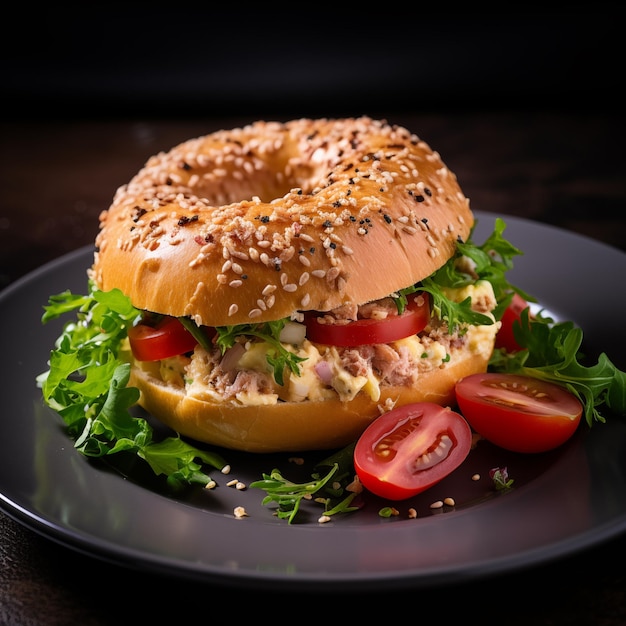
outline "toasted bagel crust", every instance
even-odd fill
[[[363,304],[413,284],[435,272],[453,254],[457,239],[466,240],[474,220],[468,203],[453,174],[429,146],[404,128],[365,117],[354,119],[295,120],[286,123],[263,122],[190,140],[149,159],[144,168],[117,192],[110,208],[103,212],[91,276],[101,290],[122,289],[136,307],[170,315],[192,317],[198,325],[216,326],[275,320],[290,316],[296,311],[314,310],[327,311],[344,304]]]
[[[137,387],[141,393],[139,404],[154,417],[182,435],[225,448],[257,453],[327,450],[342,447],[356,440],[370,423],[380,415],[382,410],[388,410],[387,401],[398,406],[421,401],[433,402],[443,406],[455,404],[454,386],[457,380],[471,374],[486,371],[488,357],[483,353],[472,353],[468,350],[456,353],[445,367],[423,374],[414,387],[381,387],[381,397],[376,403],[366,394],[360,393],[350,403],[337,400],[290,402],[267,405],[243,406],[228,402],[212,403],[187,396],[182,388],[169,385],[136,366],[131,368],[130,385]]]

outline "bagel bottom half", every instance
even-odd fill
[[[463,377],[486,370],[489,358],[485,353],[458,351],[444,367],[421,375],[417,384],[411,387],[381,387],[381,397],[376,403],[363,391],[348,403],[333,399],[320,401],[286,402],[270,405],[243,406],[228,402],[214,403],[187,396],[182,388],[169,385],[136,366],[132,366],[129,384],[140,389],[139,404],[151,415],[180,434],[198,441],[225,448],[255,453],[292,452],[335,449],[347,445],[358,438],[369,424],[381,414],[381,408],[392,404],[397,406],[424,401],[451,406],[455,404],[454,385]]]

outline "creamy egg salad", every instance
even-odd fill
[[[360,358],[359,368],[350,367],[350,360],[345,357],[345,349],[313,343],[303,336],[302,342],[284,346],[302,359],[298,375],[290,371],[285,375],[284,386],[277,385],[272,378],[273,371],[267,360],[269,344],[263,341],[248,341],[237,345],[238,355],[236,361],[231,360],[228,370],[217,374],[223,363],[199,344],[190,356],[180,355],[154,363],[142,362],[136,363],[143,369],[167,383],[184,388],[187,395],[196,399],[213,402],[228,401],[243,405],[269,405],[281,402],[319,401],[338,397],[341,401],[350,401],[361,392],[366,394],[375,402],[380,399],[382,385],[395,383],[385,380],[371,358]],[[490,312],[497,304],[491,282],[480,280],[473,284],[459,289],[446,289],[446,296],[452,301],[461,302],[470,297],[473,307],[490,316],[494,323],[477,326],[468,326],[460,342],[458,333],[431,332],[427,329],[418,335],[412,335],[388,344],[393,351],[393,359],[404,360],[405,382],[417,379],[421,373],[444,367],[455,352],[466,351],[488,358],[493,348],[494,338],[500,325]],[[244,385],[232,386],[232,381],[241,372],[246,372]]]

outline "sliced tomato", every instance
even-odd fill
[[[475,431],[493,444],[514,452],[535,453],[551,450],[565,443],[575,432],[581,420],[583,407],[578,398],[562,386],[531,377],[502,373],[488,373],[469,375],[460,380],[455,387],[457,401],[460,410]]]
[[[193,336],[177,318],[166,316],[153,326],[145,323],[140,323],[129,329],[128,336],[132,352],[135,358],[140,361],[155,361],[182,354],[193,350],[198,341]]]
[[[430,307],[428,294],[422,293],[409,296],[407,306],[401,315],[391,315],[384,319],[361,319],[342,324],[327,324],[318,322],[319,314],[306,314],[304,322],[307,328],[306,336],[311,341],[315,343],[345,347],[383,343],[389,343],[421,332],[427,324],[430,318]]]
[[[521,313],[529,306],[527,301],[517,293],[514,293],[511,302],[504,312],[501,319],[501,327],[496,335],[495,344],[495,348],[503,348],[508,352],[516,352],[522,349],[515,338],[513,328],[514,324],[520,324],[521,320]]]
[[[392,410],[380,416],[368,427],[357,441],[354,452],[354,464],[358,477],[365,488],[378,496],[392,500],[403,500],[424,491],[443,479],[459,466],[470,452],[472,435],[470,427],[462,416],[449,408],[425,402],[409,404]]]

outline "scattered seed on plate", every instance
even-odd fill
[[[439,500],[430,504],[430,508],[433,509],[438,509],[443,507],[443,501]]]
[[[234,508],[234,514],[235,518],[240,519],[244,517],[247,517],[248,515],[244,507],[240,506],[238,506]]]
[[[214,489],[217,485],[217,484],[214,480],[210,480],[205,486],[205,489]]]
[[[455,501],[453,498],[449,497],[448,497],[444,499],[443,503],[448,506],[453,507],[455,506]]]
[[[346,491],[359,494],[363,491],[363,487],[358,476],[355,475],[351,483],[346,486]]]
[[[477,481],[480,480],[480,474],[477,473],[473,475],[472,478],[473,481]]]
[[[411,507],[408,511],[408,516],[410,519],[414,519],[418,517],[416,509],[412,508]]]
[[[231,466],[227,464],[221,469],[221,473],[224,474],[229,474],[231,470]]]
[[[331,519],[331,517],[326,515],[322,515],[318,520],[318,523],[326,523],[330,521]]]
[[[230,487],[234,487],[238,490],[244,490],[247,486],[242,482],[236,479],[231,479],[226,485]]]

